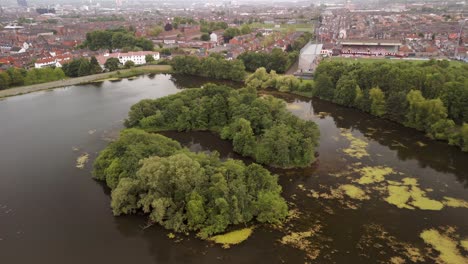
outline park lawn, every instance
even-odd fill
[[[97,81],[107,80],[111,80],[134,77],[145,74],[171,73],[172,71],[172,66],[168,65],[145,65],[143,66],[136,67],[129,69],[121,69],[115,72],[110,73],[106,78],[98,80]]]

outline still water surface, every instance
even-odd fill
[[[422,249],[427,247],[418,235],[425,229],[454,227],[461,238],[468,236],[468,209],[446,207],[437,211],[400,209],[386,202],[384,192],[365,186],[369,199],[361,201],[339,198],[325,199],[313,197],[312,192],[323,193],[344,184],[352,184],[360,176],[352,171],[364,167],[386,166],[406,176],[392,175],[392,181],[405,176],[415,178],[422,189],[433,189],[426,194],[431,198],[441,200],[445,196],[468,200],[468,155],[443,143],[430,141],[418,132],[365,114],[325,102],[281,94],[274,95],[287,100],[290,111],[302,118],[313,120],[319,125],[321,133],[318,162],[310,168],[294,170],[271,170],[279,175],[284,196],[300,214],[282,230],[263,227],[257,228],[249,241],[228,250],[199,240],[191,236],[181,236],[177,241],[167,238],[168,232],[157,226],[143,229],[145,218],[141,216],[113,217],[109,206],[110,200],[108,189],[91,179],[92,160],[123,127],[122,123],[131,105],[145,98],[156,98],[176,93],[182,88],[200,86],[205,80],[166,75],[153,75],[136,79],[69,87],[8,98],[0,101],[0,263],[262,263],[303,263],[311,260],[305,256],[313,250],[316,263],[387,263],[394,256],[406,257],[401,253],[403,244]],[[170,133],[164,133],[196,151],[219,151],[222,157],[242,158],[232,152],[231,144],[209,133]],[[300,250],[278,242],[286,233],[312,230],[316,230],[308,250]],[[351,144],[344,131],[367,143],[365,151],[368,155],[359,159],[348,155],[343,151]],[[89,154],[90,160],[83,169],[76,168],[76,158],[85,153]],[[388,234],[377,241],[372,236],[383,230]],[[425,262],[430,263],[434,261],[426,257]]]

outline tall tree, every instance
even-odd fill
[[[110,71],[114,71],[118,69],[120,64],[120,63],[119,59],[115,58],[111,58],[107,59],[104,65],[106,69],[108,69]]]
[[[370,89],[369,94],[371,102],[371,114],[381,117],[382,116],[386,113],[385,96],[381,89],[377,87],[375,88]]]

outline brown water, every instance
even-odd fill
[[[277,94],[288,102],[289,109],[299,117],[316,121],[321,131],[318,162],[310,168],[295,170],[271,170],[279,175],[284,197],[301,213],[283,228],[257,227],[247,242],[227,250],[197,239],[193,236],[178,236],[176,240],[167,238],[168,231],[156,226],[144,229],[145,216],[113,217],[109,205],[109,192],[103,185],[91,179],[90,170],[95,157],[119,131],[131,105],[144,98],[155,98],[178,92],[180,87],[198,87],[204,80],[191,83],[192,78],[164,75],[90,85],[75,86],[9,98],[0,102],[0,263],[281,263],[387,263],[391,257],[399,256],[405,258],[405,247],[416,247],[424,254],[427,247],[418,235],[425,229],[454,227],[460,238],[468,237],[468,209],[446,207],[438,211],[400,209],[384,200],[386,193],[372,186],[386,187],[384,183],[363,187],[370,199],[362,201],[343,198],[324,199],[311,197],[311,190],[324,193],[343,184],[359,185],[354,182],[361,175],[351,171],[367,166],[385,166],[403,174],[387,176],[396,182],[405,177],[417,178],[421,189],[434,189],[426,193],[429,198],[440,200],[445,196],[468,200],[468,155],[441,142],[428,141],[422,134],[393,123],[325,102]],[[231,144],[210,133],[170,133],[165,134],[178,140],[195,151],[219,151],[222,157],[241,158],[232,151]],[[278,242],[285,234],[315,229],[307,249],[301,250]],[[367,143],[364,151],[369,155],[359,159],[349,156],[344,151],[351,143],[342,129],[347,129],[355,137]],[[87,152],[90,160],[83,169],[76,168],[76,158]],[[329,112],[323,119],[318,116],[318,112]],[[433,260],[426,256],[424,262],[432,264]],[[383,229],[389,233],[376,238]],[[459,248],[462,255],[468,254]]]

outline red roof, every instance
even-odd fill
[[[52,58],[48,58],[38,59],[36,62],[36,63],[41,64],[50,63],[55,62],[55,58],[51,57]]]

